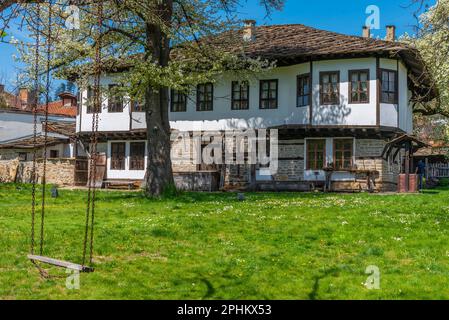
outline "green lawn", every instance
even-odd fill
[[[29,247],[30,215],[30,186],[0,185],[0,299],[303,299],[449,299],[449,190],[429,191],[421,195],[301,194],[286,193],[248,194],[245,202],[237,202],[235,194],[183,194],[178,199],[148,200],[139,193],[113,192],[100,192],[96,218],[95,262],[96,272],[81,275],[81,290],[67,290],[64,279],[44,280],[26,258]],[[61,190],[59,199],[48,199],[46,256],[79,262],[82,250],[85,192]],[[381,290],[369,290],[362,284],[366,281],[365,268],[370,265],[379,266],[381,274]],[[65,275],[64,270],[51,269],[53,275]]]

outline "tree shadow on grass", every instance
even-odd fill
[[[320,275],[314,277],[314,284],[312,288],[312,291],[308,294],[308,298],[311,300],[317,300],[318,296],[319,289],[320,285],[320,280],[321,280],[329,276],[335,275],[338,273],[339,269],[334,267],[326,270]]]

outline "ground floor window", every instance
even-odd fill
[[[131,142],[130,145],[130,170],[144,170],[145,162],[145,142]]]
[[[111,143],[111,170],[125,170],[126,150],[126,143],[124,142],[114,142],[116,143]]]
[[[325,165],[325,157],[326,139],[312,139],[307,141],[307,170],[322,170]]]
[[[351,169],[353,166],[353,139],[334,139],[334,166],[336,170],[347,169]]]
[[[50,150],[49,158],[54,159],[59,158],[59,151],[57,150]]]

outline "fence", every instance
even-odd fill
[[[437,163],[433,164],[429,164],[428,167],[428,175],[429,177],[442,178],[449,178],[449,163]]]

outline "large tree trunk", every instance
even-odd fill
[[[174,187],[174,184],[171,159],[170,155],[171,151],[171,144],[170,137],[171,131],[169,122],[168,111],[169,104],[168,97],[169,88],[157,88],[147,87],[145,95],[145,108],[146,112],[148,161],[145,179],[145,190],[148,196],[159,196],[166,190]],[[147,24],[146,29],[148,49],[150,48],[148,55],[156,63],[163,67],[167,66],[169,61],[170,48],[169,39],[162,31],[160,25],[154,24]],[[165,23],[169,24],[172,16],[172,0],[164,1],[159,6],[160,15]]]

